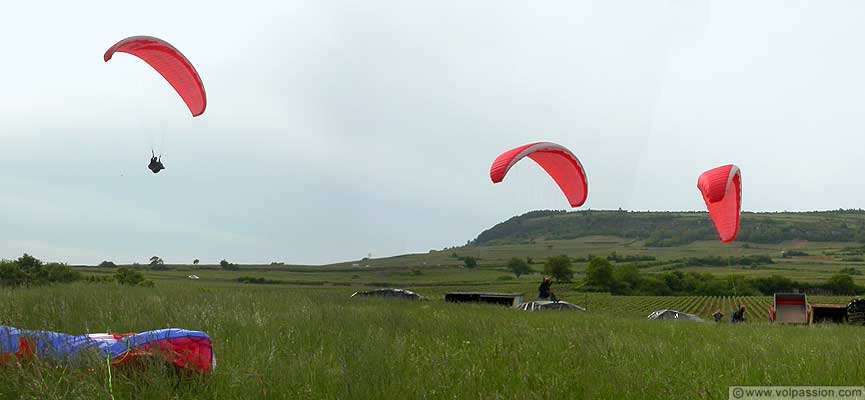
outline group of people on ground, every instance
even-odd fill
[[[746,308],[742,305],[738,305],[738,309],[733,312],[730,322],[733,323],[741,323],[746,321],[745,312]],[[716,323],[721,322],[724,316],[724,314],[719,309],[714,313],[712,315]]]

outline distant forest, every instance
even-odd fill
[[[498,224],[480,234],[471,244],[482,245],[529,243],[535,240],[566,240],[595,235],[615,236],[631,239],[645,240],[645,245],[651,247],[669,247],[682,245],[702,240],[717,240],[718,236],[708,214],[704,212],[642,212],[589,210],[573,212],[542,210],[520,215]],[[737,241],[756,243],[778,243],[789,240],[805,240],[819,242],[852,242],[865,243],[865,211],[858,209],[826,211],[763,213],[744,212],[741,216],[740,230]]]

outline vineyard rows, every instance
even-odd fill
[[[616,314],[624,316],[647,316],[654,311],[665,309],[670,309],[698,315],[705,318],[711,318],[711,314],[718,310],[724,313],[727,317],[740,305],[746,306],[746,315],[751,321],[768,320],[768,309],[772,303],[772,296],[742,296],[738,297],[728,296],[614,296],[606,294],[575,294],[570,300],[592,312],[597,312],[607,314]],[[821,296],[808,297],[809,303],[848,303],[851,298],[842,296],[827,297]]]

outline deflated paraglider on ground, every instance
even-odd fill
[[[427,300],[424,296],[409,290],[393,288],[385,288],[383,289],[379,289],[367,291],[358,291],[351,295],[352,298],[369,297],[397,298],[413,300]]]
[[[735,240],[739,229],[742,192],[741,173],[738,167],[734,165],[725,165],[707,171],[700,175],[697,185],[707,206],[709,214],[723,243],[728,243]]]
[[[668,320],[681,321],[702,322],[706,322],[699,317],[695,315],[674,310],[659,310],[652,313],[646,319],[653,320]]]
[[[182,370],[191,370],[206,374],[211,373],[217,364],[210,337],[203,332],[180,329],[162,329],[133,334],[116,334],[102,333],[81,335],[77,336],[47,331],[30,331],[0,325],[0,361],[7,361],[13,359],[38,359],[56,363],[70,362],[74,363],[87,359],[86,355],[94,355],[102,360],[110,358],[111,364],[116,366],[126,364],[145,357],[161,356],[169,363]]]
[[[192,63],[177,49],[162,39],[149,36],[134,36],[121,40],[109,48],[104,55],[104,61],[108,62],[116,52],[131,54],[143,60],[161,74],[180,96],[187,106],[193,117],[203,114],[207,104],[206,93],[200,77]],[[148,167],[154,174],[164,169],[160,157],[153,156]]]
[[[533,301],[520,304],[516,308],[520,310],[531,312],[548,311],[570,311],[585,312],[587,309],[564,301]]]
[[[554,180],[566,196],[571,206],[575,208],[584,204],[587,198],[588,188],[586,173],[577,157],[568,149],[560,145],[549,142],[538,142],[517,147],[498,156],[494,161],[490,170],[490,177],[493,183],[501,183],[512,166],[525,157],[529,157],[544,169]]]

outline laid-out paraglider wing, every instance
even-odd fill
[[[188,107],[194,117],[203,114],[207,104],[204,86],[195,68],[184,55],[170,44],[158,38],[147,36],[134,36],[122,40],[109,48],[104,55],[104,59],[107,63],[116,52],[128,53],[141,59],[147,63],[163,76],[181,97]]]
[[[707,206],[709,214],[718,232],[722,242],[727,243],[735,240],[739,229],[740,219],[742,190],[741,185],[741,174],[739,168],[734,165],[727,165],[709,170],[700,175],[697,185]]]
[[[0,326],[0,367],[3,361],[14,359],[38,358],[48,362],[79,360],[83,363],[90,361],[109,360],[112,366],[119,366],[147,356],[163,356],[164,360],[178,368],[211,374],[216,366],[216,360],[210,337],[203,332],[180,329],[162,329],[138,333],[122,334],[98,333],[94,334],[74,335],[48,331],[29,331],[6,326]],[[97,357],[85,357],[88,353]]]
[[[493,163],[490,170],[490,177],[493,183],[498,183],[502,181],[511,167],[525,157],[529,157],[544,169],[553,179],[564,193],[572,207],[579,207],[585,203],[588,192],[588,187],[586,175],[582,165],[575,155],[565,147],[554,143],[546,142],[538,142],[514,148],[498,156]]]

